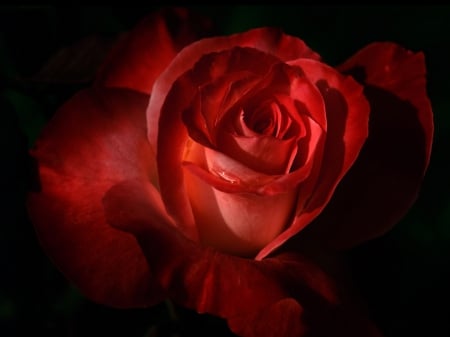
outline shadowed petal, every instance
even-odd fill
[[[37,164],[38,190],[31,192],[28,201],[28,208],[42,246],[60,270],[89,298],[99,303],[121,307],[131,307],[148,305],[160,300],[163,293],[152,281],[148,266],[134,237],[126,233],[111,228],[106,222],[101,200],[108,189],[118,181],[128,178],[139,177],[148,181],[155,180],[154,155],[146,137],[145,108],[149,96],[122,89],[88,89],[77,94],[63,106],[45,128],[31,153]]]
[[[299,188],[299,196],[296,216],[292,225],[258,254],[257,259],[262,258],[307,226],[312,227],[311,221],[320,214],[331,198],[336,187],[355,161],[366,139],[368,132],[369,106],[367,101],[363,94],[363,88],[349,76],[343,76],[334,69],[322,63],[313,60],[299,59],[288,63],[300,67],[311,82],[315,83],[322,95],[325,105],[327,120],[327,133],[322,157],[318,156],[311,171],[311,176]],[[344,208],[348,211],[348,205]]]
[[[317,239],[334,248],[348,248],[383,234],[402,218],[415,200],[430,158],[433,129],[432,111],[426,92],[425,65],[423,53],[415,54],[392,43],[375,43],[366,47],[342,65],[340,69],[352,75],[366,85],[365,94],[371,106],[371,116],[369,124],[369,137],[357,160],[338,188],[330,204],[310,228]]]
[[[200,38],[205,36],[212,31],[212,24],[210,20],[190,12],[183,8],[168,7],[147,16],[130,31],[121,36],[98,72],[96,83],[103,86],[126,88],[149,94],[156,79],[182,48]]]

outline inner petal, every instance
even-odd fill
[[[266,104],[259,108],[248,113],[244,112],[243,115],[243,120],[248,127],[254,131],[259,134],[266,135],[270,135],[276,137],[276,131],[278,128],[278,123],[281,112],[278,106],[275,102],[271,102]]]
[[[287,192],[269,196],[265,196],[252,193],[229,193],[218,190],[188,170],[185,170],[185,181],[194,215],[199,231],[200,240],[204,245],[213,247],[225,253],[246,257],[253,257],[266,245],[282,232],[289,225],[293,211],[297,193],[295,188],[291,189]]]
[[[240,123],[234,123],[238,125],[237,134],[248,136],[254,136],[257,134],[271,136],[277,139],[286,139],[295,136],[300,139],[304,134],[301,122],[297,117],[304,112],[299,110],[291,103],[289,107],[284,103],[279,94],[276,94],[269,99],[262,101],[260,96],[255,97],[240,110],[239,119]],[[295,110],[293,119],[292,114],[288,109]]]
[[[249,137],[237,136],[233,134],[223,132],[220,145],[222,149],[226,149],[226,153],[243,164],[257,171],[272,175],[285,174],[289,172],[298,150],[296,137],[285,140],[276,139],[270,136],[259,136]]]
[[[264,98],[258,95],[248,99],[247,104],[234,110],[229,113],[228,124],[223,126],[218,132],[217,145],[218,150],[239,161],[250,168],[262,173],[276,175],[285,174],[291,171],[293,162],[298,154],[298,143],[306,134],[301,116],[302,112],[287,112],[285,105],[280,105],[277,97]],[[291,115],[296,115],[296,120],[291,119]],[[290,109],[297,109],[291,103]]]

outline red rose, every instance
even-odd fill
[[[40,190],[29,195],[29,209],[42,245],[58,267],[92,300],[117,307],[148,306],[168,297],[183,306],[225,318],[233,332],[243,336],[381,336],[375,327],[353,308],[348,297],[342,294],[339,280],[332,277],[317,259],[317,252],[330,252],[348,248],[384,233],[401,218],[413,202],[429,160],[433,130],[431,107],[426,94],[424,57],[392,43],[372,43],[336,69],[325,64],[302,40],[271,28],[259,28],[238,34],[198,40],[191,22],[204,23],[183,10],[175,8],[150,16],[119,41],[100,70],[93,86],[78,93],[60,109],[41,134],[31,154],[38,163]],[[167,18],[178,20],[177,31],[168,30]]]

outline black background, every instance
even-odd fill
[[[103,6],[77,7],[46,6],[0,6],[0,137],[1,141],[0,210],[0,337],[37,335],[70,337],[87,336],[170,336],[171,331],[180,331],[179,336],[200,335],[200,326],[207,330],[209,336],[225,336],[230,334],[221,320],[200,316],[180,308],[175,308],[180,321],[174,322],[166,304],[147,309],[125,310],[112,309],[90,302],[62,277],[40,248],[24,206],[26,191],[29,187],[27,151],[43,126],[62,102],[84,84],[72,76],[51,69],[50,74],[59,80],[55,83],[45,82],[41,71],[50,58],[60,49],[93,34],[100,34],[106,43],[120,31],[128,29],[153,8],[152,6],[135,8]],[[449,336],[450,268],[450,183],[448,158],[450,115],[449,79],[450,71],[450,6],[356,6],[189,6],[212,18],[221,33],[232,33],[259,26],[277,26],[302,39],[331,65],[337,65],[366,44],[376,41],[394,41],[409,49],[425,53],[428,71],[428,90],[435,116],[435,136],[431,163],[418,200],[406,217],[389,234],[349,251],[356,279],[369,304],[372,315],[387,337],[412,336]]]

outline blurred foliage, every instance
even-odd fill
[[[0,190],[2,194],[0,237],[0,335],[5,337],[34,335],[57,336],[168,336],[192,330],[195,325],[205,327],[208,336],[230,335],[223,321],[206,316],[201,316],[180,308],[175,308],[177,319],[165,303],[150,309],[120,310],[103,307],[87,300],[58,272],[41,250],[26,213],[24,203],[28,180],[28,162],[27,149],[31,146],[45,123],[65,100],[85,83],[48,83],[32,79],[57,52],[87,36],[98,35],[113,39],[121,31],[128,29],[156,6],[127,7],[113,6],[1,6],[0,10],[0,96],[2,169]],[[289,33],[300,37],[329,63],[336,66],[369,42],[388,40],[396,42],[410,49],[425,52],[428,70],[428,88],[435,115],[436,134],[431,164],[418,199],[410,213],[390,232],[349,252],[356,280],[368,302],[374,318],[388,337],[409,336],[449,336],[450,330],[448,325],[450,294],[450,181],[448,158],[450,115],[449,89],[450,57],[450,6],[229,6],[206,6],[190,6],[195,10],[212,18],[222,33],[232,33],[258,26],[279,26]]]

